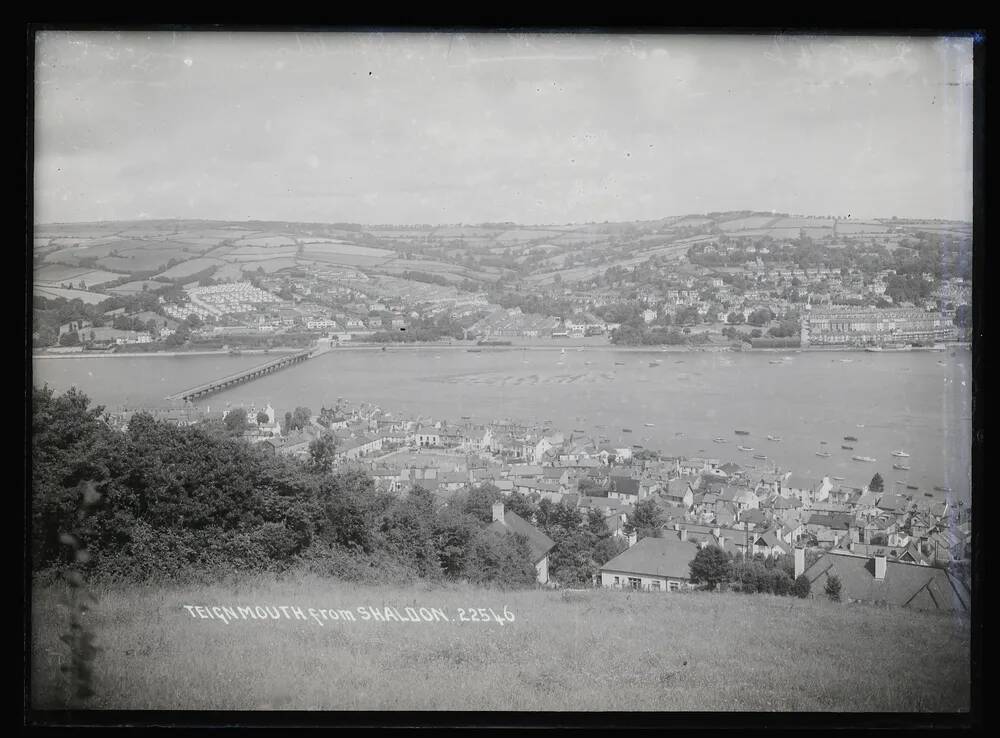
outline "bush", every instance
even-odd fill
[[[689,565],[692,582],[705,584],[707,589],[714,590],[718,584],[729,581],[732,573],[732,563],[729,555],[717,546],[708,546],[699,550]]]
[[[809,580],[804,574],[800,574],[794,581],[792,588],[792,594],[800,598],[806,598],[810,595],[811,585]]]
[[[832,601],[839,602],[841,599],[841,591],[842,587],[841,582],[838,576],[832,573],[827,579],[825,587],[825,593]]]

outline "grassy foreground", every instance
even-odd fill
[[[231,585],[96,589],[100,603],[87,615],[101,651],[94,662],[96,696],[86,706],[101,709],[538,710],[961,711],[969,709],[969,624],[966,618],[781,597],[707,593],[659,594],[611,592],[499,591],[460,586],[364,587],[305,575],[292,580],[254,579]],[[32,635],[32,708],[65,709],[68,691],[59,667],[68,662],[68,649],[59,639],[69,619],[56,585],[34,588]],[[227,623],[193,616],[183,606],[292,606],[297,608],[353,610],[357,621],[241,620]],[[451,621],[381,622],[360,619],[358,607],[392,607],[405,617],[405,608],[439,608]],[[458,608],[490,608],[501,617],[505,606],[514,622],[458,622]]]

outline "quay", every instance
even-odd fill
[[[166,400],[177,400],[190,401],[266,375],[304,361],[326,351],[310,349],[279,357],[263,364],[202,384],[186,389],[174,394],[167,396]]]

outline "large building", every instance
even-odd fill
[[[803,347],[814,345],[878,345],[919,341],[936,341],[953,340],[956,335],[952,321],[939,313],[918,308],[891,308],[885,309],[852,307],[815,309],[805,312],[802,321],[801,343]]]

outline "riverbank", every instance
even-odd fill
[[[34,353],[31,359],[73,359],[96,358],[130,358],[163,357],[209,356],[218,355],[264,355],[296,353],[307,349],[301,347],[295,348],[284,347],[282,348],[242,350],[237,354],[230,354],[229,350],[173,351],[139,352],[126,352],[118,353],[98,351],[89,351],[58,353]]]
[[[865,347],[843,346],[824,346],[738,349],[731,346],[662,346],[601,344],[589,343],[583,344],[561,342],[481,346],[474,343],[450,343],[420,342],[391,344],[362,342],[337,345],[330,348],[330,352],[357,351],[378,351],[395,352],[407,350],[460,350],[476,352],[489,352],[518,350],[569,351],[605,350],[650,353],[717,353],[722,352],[745,353],[813,353],[834,352],[864,353],[868,351]],[[220,355],[230,354],[228,350],[205,350],[201,351],[175,351],[120,353],[90,352],[54,353],[33,353],[32,359],[172,357]],[[302,347],[282,347],[282,348],[243,350],[238,355],[259,355],[295,353],[306,349]],[[945,351],[951,349],[968,349],[972,346],[967,343],[951,343],[932,347],[912,347],[907,351],[918,352]],[[894,350],[888,350],[883,353],[900,353]]]

